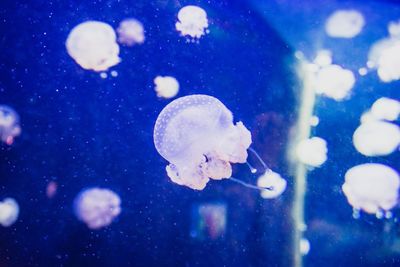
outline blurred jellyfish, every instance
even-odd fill
[[[388,31],[391,37],[400,37],[400,20],[396,20],[398,21],[393,21],[388,24]]]
[[[322,68],[316,73],[315,82],[315,88],[317,93],[323,94],[338,101],[343,99],[348,95],[350,91],[353,87],[355,82],[355,77],[352,71],[345,69],[338,65],[329,65]]]
[[[297,157],[299,161],[307,165],[314,167],[318,167],[322,165],[327,159],[327,153],[328,151],[327,146],[327,142],[323,139],[319,137],[312,137],[312,138],[301,140],[297,146],[296,151]]]
[[[382,121],[368,121],[361,124],[355,131],[353,135],[353,143],[356,149],[362,154],[366,156],[380,156],[387,155],[395,151],[399,147],[400,141],[400,128],[396,125],[388,122]]]
[[[18,114],[10,107],[5,105],[0,105],[0,139],[7,144],[10,145],[13,143],[15,137],[19,135],[21,131],[20,123]]]
[[[251,134],[242,122],[233,123],[233,117],[231,112],[216,98],[206,95],[191,95],[176,99],[167,105],[160,113],[155,124],[154,131],[154,141],[156,149],[161,156],[170,162],[166,169],[168,175],[172,181],[180,185],[184,185],[197,190],[203,190],[210,179],[218,180],[231,177],[232,171],[230,163],[242,163],[246,162],[247,156],[247,150],[251,143]]]
[[[52,181],[48,183],[46,189],[46,193],[47,197],[51,199],[52,198],[54,197],[57,192],[58,185],[57,184],[55,181]]]
[[[368,213],[373,214],[383,211],[388,211],[396,205],[398,200],[398,191],[400,183],[399,180],[400,178],[397,172],[393,169],[385,165],[381,164],[367,163],[369,164],[364,164],[358,165],[348,170],[345,175],[345,182],[342,187],[342,189],[349,203],[356,211],[360,209]]]
[[[119,47],[116,41],[116,35],[112,27],[104,22],[94,21],[86,21],[74,27],[69,34],[66,42],[66,46],[68,53],[82,68],[97,71],[103,71],[107,70],[111,67],[116,65],[120,62],[119,53]]]
[[[317,52],[317,55],[314,60],[314,64],[316,64],[321,67],[327,66],[332,64],[332,55],[331,51],[327,50],[321,50]]]
[[[190,36],[191,38],[198,39],[205,34],[208,26],[208,22],[207,15],[204,9],[197,6],[189,5],[180,9],[178,13],[178,22],[176,22],[176,30],[180,32],[182,36]]]
[[[372,116],[379,120],[382,120],[393,121],[397,120],[400,114],[400,101],[393,99],[385,97],[381,97],[373,103],[373,104],[370,111]]]
[[[300,251],[302,255],[307,255],[309,253],[311,246],[309,240],[305,238],[301,238],[300,243]]]
[[[331,37],[338,38],[352,38],[359,34],[365,25],[365,21],[363,15],[359,11],[353,10],[339,10],[331,14],[327,20],[325,26],[325,30],[327,34]]]
[[[376,68],[379,77],[381,81],[385,82],[389,82],[394,81],[400,79],[400,36],[395,36],[397,37],[392,37],[383,39],[375,43],[370,50],[369,55],[368,67],[372,68]]]
[[[98,229],[107,226],[120,214],[121,210],[120,206],[121,202],[120,198],[117,194],[112,191],[108,189],[104,189],[95,187],[83,191],[76,197],[74,207],[77,218],[87,224],[90,229]]]
[[[257,181],[257,185],[260,187],[267,188],[269,188],[261,191],[261,197],[265,198],[266,199],[270,199],[275,198],[279,196],[285,191],[287,184],[286,180],[282,178],[279,174],[270,170],[267,170],[264,174],[259,177]]]
[[[141,44],[145,41],[144,28],[142,24],[142,23],[135,19],[131,18],[130,19],[126,19],[122,21],[117,29],[118,37],[118,42],[125,45],[130,46],[134,45],[135,44]]]
[[[179,84],[177,80],[174,77],[170,76],[157,76],[154,80],[155,88],[156,94],[157,92],[157,96],[165,98],[172,98],[176,96],[179,90]]]
[[[19,206],[17,202],[12,198],[7,198],[0,202],[0,224],[5,227],[8,227],[15,223],[18,217],[19,213]]]

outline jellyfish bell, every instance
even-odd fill
[[[116,35],[112,27],[104,22],[96,21],[86,21],[74,27],[69,34],[66,43],[67,52],[82,68],[99,72],[108,70],[111,67],[116,65],[120,62],[119,53],[119,47],[116,41]]]
[[[4,142],[9,145],[10,145],[14,142],[14,138],[19,135],[20,135],[21,131],[19,115],[17,114],[15,110],[8,106],[4,105],[0,105],[0,140]]]
[[[190,187],[191,189],[203,190],[210,179],[225,179],[230,177],[232,172],[231,167],[231,163],[242,163],[246,162],[247,156],[247,150],[251,143],[251,135],[242,122],[238,122],[234,125],[232,113],[217,98],[206,95],[191,95],[176,99],[167,105],[161,112],[156,121],[154,129],[154,142],[157,152],[170,163],[167,167],[167,173],[173,182]]]
[[[328,18],[325,25],[325,30],[327,34],[331,37],[336,38],[352,38],[359,34],[363,28],[365,24],[365,20],[363,16],[359,11],[355,10],[338,10],[331,14]]]
[[[135,19],[131,18],[121,21],[117,29],[118,37],[118,42],[125,45],[129,46],[133,46],[135,44],[142,44],[145,40],[144,29],[143,24],[139,21]]]
[[[7,198],[0,202],[0,224],[5,227],[8,227],[15,223],[18,217],[19,213],[19,206],[15,199],[11,198]]]
[[[269,189],[261,190],[261,197],[267,199],[277,198],[279,196],[285,191],[287,184],[286,180],[282,178],[279,174],[268,169],[265,173],[258,178],[257,183],[258,186],[263,188],[267,188]]]
[[[368,64],[370,68],[375,68],[381,81],[386,82],[391,82],[400,79],[400,36],[394,36],[387,38],[383,39],[375,43],[371,48],[368,57]]]
[[[382,164],[369,163],[358,165],[349,169],[345,175],[345,182],[342,187],[342,189],[350,205],[356,210],[362,210],[371,214],[375,214],[381,211],[388,211],[396,205],[398,201],[398,191],[400,184],[400,178],[398,173],[394,169]]]
[[[328,151],[327,147],[327,143],[324,138],[317,137],[314,137],[302,140],[298,144],[296,148],[296,153],[298,160],[304,164],[314,167],[320,167],[327,159],[327,155]]]
[[[74,201],[74,205],[75,213],[78,219],[82,221],[91,229],[99,229],[107,226],[111,224],[114,219],[120,214],[121,210],[120,203],[121,205],[121,200],[119,196],[114,192],[108,189],[93,187],[85,190],[78,194]]]
[[[379,120],[396,121],[398,118],[400,114],[400,101],[393,99],[385,97],[381,97],[373,103],[373,104],[370,111],[372,116],[377,119]]]
[[[353,143],[356,149],[362,154],[366,156],[381,156],[388,155],[395,151],[399,147],[400,143],[400,128],[395,124],[383,121],[377,121],[369,119],[364,118],[365,123],[362,123],[355,131],[353,135]]]
[[[188,36],[195,39],[198,39],[205,34],[208,27],[208,23],[207,14],[205,10],[197,6],[189,5],[180,9],[178,13],[178,22],[176,22],[176,30],[180,32],[182,36]]]
[[[172,98],[176,96],[178,94],[179,90],[179,84],[178,82],[174,77],[170,76],[157,76],[154,80],[155,87],[155,91],[156,91],[158,97],[167,98]]]
[[[338,101],[345,99],[349,94],[355,83],[355,77],[352,71],[345,69],[338,65],[332,64],[333,65],[328,65],[322,68],[318,71],[315,76],[314,86],[317,93],[322,94],[328,97],[332,98]]]

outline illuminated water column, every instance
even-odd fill
[[[304,217],[306,189],[307,185],[307,170],[305,165],[296,160],[294,150],[296,149],[291,149],[291,157],[294,164],[294,174],[295,178],[294,189],[294,194],[292,210],[293,226],[293,248],[294,266],[299,267],[303,266],[301,250],[300,249],[300,245],[306,226]],[[296,130],[296,136],[294,137],[293,144],[288,147],[296,147],[296,144],[301,140],[309,138],[311,129],[310,122],[313,112],[315,100],[315,92],[311,84],[311,72],[307,71],[308,64],[304,62],[299,62],[298,71],[299,78],[300,78],[302,90],[300,97],[299,108]]]

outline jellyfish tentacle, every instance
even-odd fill
[[[271,170],[270,169],[266,164],[264,161],[255,150],[251,147],[248,148],[248,149],[259,161],[262,165],[265,171]]]
[[[257,190],[273,190],[273,187],[261,187],[254,185],[251,184],[243,181],[239,179],[232,177],[230,177],[229,180],[233,181],[246,187],[249,188]]]

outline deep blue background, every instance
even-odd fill
[[[293,54],[300,40],[286,36],[306,34],[308,21],[298,17],[302,7],[312,8],[312,2],[297,6],[290,1],[265,1],[265,7],[254,1],[50,1],[5,1],[0,2],[0,103],[12,106],[21,116],[22,134],[11,147],[0,146],[0,198],[14,197],[21,206],[20,218],[11,228],[0,228],[0,266],[292,266],[290,210],[293,182],[285,160],[289,133],[296,119],[300,88],[295,75]],[[158,114],[169,101],[156,98],[153,81],[156,75],[170,75],[177,78],[181,86],[179,96],[200,93],[216,96],[252,131],[254,147],[272,168],[288,178],[288,189],[282,197],[271,201],[260,199],[258,192],[246,189],[229,181],[211,181],[204,191],[198,192],[173,184],[165,174],[165,162],[155,150],[152,137],[153,127]],[[357,83],[354,96],[351,100],[340,103],[322,98],[318,99],[316,109],[321,122],[315,133],[329,141],[330,158],[324,167],[313,171],[309,178],[306,213],[309,230],[306,234],[313,246],[306,260],[309,266],[396,266],[399,262],[398,256],[378,250],[383,247],[383,222],[369,217],[356,221],[351,216],[351,210],[340,190],[344,173],[351,166],[371,160],[359,155],[351,145],[351,136],[358,123],[359,117],[381,94],[398,98],[398,82],[383,86],[373,74]],[[118,77],[101,79],[98,73],[83,70],[67,55],[64,43],[70,30],[76,25],[86,20],[102,20],[116,28],[121,19],[133,16],[143,23],[146,31],[146,41],[142,46],[121,47],[121,63],[111,69],[118,71]],[[119,194],[122,200],[122,213],[110,227],[97,231],[91,231],[76,219],[72,207],[74,197],[83,189],[92,186],[107,187]],[[218,201],[228,204],[227,234],[223,240],[198,242],[190,237],[191,213],[192,204]],[[188,4],[198,4],[207,11],[210,22],[210,33],[202,38],[198,44],[188,43],[175,30],[176,15],[180,8]],[[254,183],[256,179],[244,165],[238,165],[234,171],[235,177]],[[58,191],[54,199],[47,199],[45,189],[50,180],[58,183]],[[378,160],[392,165],[399,162],[398,154]],[[274,17],[290,23],[284,32],[274,22]],[[319,1],[320,6],[338,7],[341,1]],[[357,45],[351,45],[353,53],[363,54]],[[360,43],[373,42],[375,38],[365,38]],[[317,18],[325,12],[309,12]],[[284,7],[285,12],[274,9],[277,5]],[[338,53],[338,59],[350,58]]]

